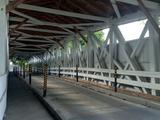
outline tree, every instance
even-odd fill
[[[103,31],[99,31],[95,32],[95,34],[98,39],[99,40],[103,43],[105,40]]]

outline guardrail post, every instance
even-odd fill
[[[76,80],[78,83],[78,65],[76,65],[76,72],[75,70],[76,74]]]
[[[44,78],[43,91],[43,97],[46,97],[47,87],[47,79],[48,69],[48,65],[46,63],[44,66]]]
[[[118,77],[117,73],[118,67],[116,66],[115,65],[114,70],[115,70],[114,75],[115,80],[114,85],[114,91],[117,92],[117,77]]]
[[[59,64],[58,74],[59,78],[61,74],[60,72],[61,72],[60,66]]]
[[[29,83],[31,86],[31,81],[32,77],[31,79],[32,69],[32,65],[30,63],[29,68]]]

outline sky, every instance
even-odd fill
[[[124,36],[125,40],[128,41],[132,40],[137,39],[139,38],[141,34],[147,20],[140,20],[142,21],[138,21],[126,24],[120,25],[118,26],[120,30],[121,31],[123,36]],[[105,39],[108,34],[109,30],[110,29],[105,29],[103,30],[104,34]],[[150,36],[149,35],[149,31],[148,30],[145,36],[146,37]]]

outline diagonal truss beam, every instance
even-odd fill
[[[137,0],[141,9],[151,23],[154,28],[159,35],[160,37],[160,29],[157,23],[152,16],[148,9],[147,9],[142,1],[143,0]]]
[[[117,26],[113,29],[115,29],[115,33],[117,37],[119,42],[124,45],[122,50],[123,50],[124,57],[126,58],[128,64],[130,64],[131,68],[134,70],[140,70],[140,67],[139,67],[137,62],[136,59],[130,57],[128,52],[126,51],[132,51],[130,47],[131,46],[127,46],[129,45],[125,43],[125,39],[124,39],[122,34]],[[137,79],[140,83],[142,80],[140,77],[136,76]],[[142,88],[143,92],[147,93],[146,89],[144,88]]]

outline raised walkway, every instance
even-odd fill
[[[142,105],[136,104],[107,95],[96,92],[76,85],[76,84],[72,83],[56,78],[53,77],[55,76],[49,76],[48,79],[48,86],[47,95],[45,99],[45,100],[59,115],[63,120],[159,120],[160,116],[160,110],[156,109],[149,108]],[[36,76],[32,76],[32,87],[40,94],[42,94],[43,77]]]
[[[8,92],[8,99],[6,117],[7,120],[53,120],[53,119],[48,113],[38,100],[29,89],[23,82],[24,81],[17,79],[12,73],[9,75]]]

